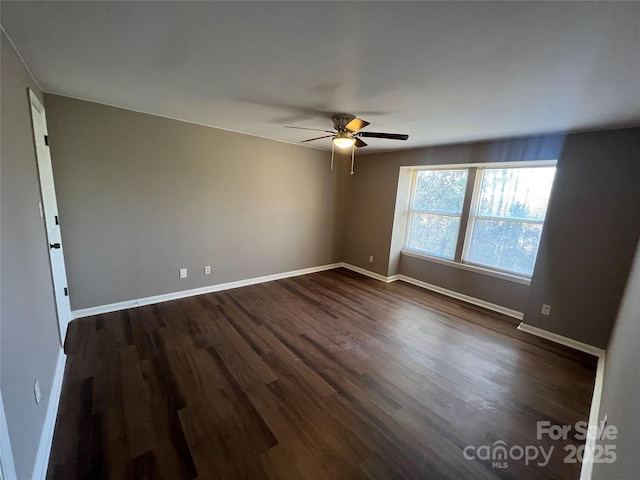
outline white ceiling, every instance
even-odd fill
[[[409,142],[366,138],[370,146],[359,153],[536,133],[602,129],[640,124],[640,2],[93,2],[0,2],[2,26],[45,91],[293,143],[315,136],[314,132],[285,129],[283,125],[331,128],[330,114],[349,111],[372,123],[367,130],[410,134]],[[312,143],[317,148],[331,148],[328,139]]]

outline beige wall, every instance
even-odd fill
[[[383,275],[391,275],[396,273],[398,252],[391,252],[391,248],[397,189],[400,167],[407,166],[457,164],[526,160],[555,159],[561,150],[563,142],[563,136],[549,136],[535,138],[507,140],[442,146],[421,149],[366,155],[358,161],[356,175],[352,176],[350,184],[350,202],[348,208],[343,255],[346,262],[371,270]],[[368,263],[369,255],[375,255],[373,264]]]
[[[483,274],[451,267],[440,263],[428,262],[422,259],[409,256],[400,255],[399,272],[404,275],[439,287],[476,298],[519,312],[523,312],[526,305],[529,291],[528,285],[517,283]]]
[[[402,274],[447,289],[518,311],[525,311],[528,293],[528,286],[399,254],[403,244],[402,221],[394,217],[396,210],[396,196],[406,195],[409,185],[406,176],[400,176],[400,167],[407,166],[457,164],[555,159],[561,150],[564,140],[562,136],[546,136],[542,137],[443,146],[414,150],[368,155],[360,161],[357,174],[352,178],[351,201],[348,210],[345,232],[344,261],[386,275]],[[374,263],[367,262],[370,255],[374,255]],[[399,198],[399,205],[407,201]],[[404,212],[399,207],[398,216]],[[399,179],[402,183],[398,189]]]
[[[638,407],[640,399],[640,245],[639,242],[633,268],[625,292],[619,313],[606,354],[606,363],[599,416],[601,420],[607,414],[609,424],[618,428],[618,438],[610,441],[600,441],[601,444],[615,445],[617,460],[613,463],[595,463],[592,479],[597,480],[624,478],[632,479],[638,477],[640,470],[640,458],[638,454],[638,446],[640,442],[640,422],[638,414]]]
[[[50,273],[47,243],[43,220],[40,218],[38,204],[40,198],[36,159],[32,133],[28,87],[41,97],[41,94],[4,34],[0,32],[1,42],[1,90],[0,209],[0,384],[18,479],[31,478],[44,421],[58,354],[60,350],[56,316]],[[42,400],[39,406],[35,404],[33,386],[36,379],[41,383]]]
[[[553,188],[530,289],[524,322],[601,348],[607,347],[640,233],[640,128],[569,135],[560,154]],[[543,303],[552,305],[551,315],[547,317],[539,313]]]
[[[330,171],[330,155],[326,152],[54,95],[45,95],[53,166],[57,190],[72,309],[79,309],[333,263],[340,260],[340,230],[338,173]],[[188,268],[188,279],[178,279],[179,268]],[[212,265],[212,275],[204,276],[204,265]]]
[[[352,177],[343,251],[343,261],[384,275],[402,274],[442,287],[525,313],[525,322],[580,341],[604,348],[608,341],[640,231],[640,129],[566,135],[554,135],[434,147],[417,150],[368,155],[360,161],[357,175]],[[399,252],[401,245],[393,234],[400,167],[406,166],[540,160],[558,159],[558,169],[538,257],[530,287],[419,259],[401,256]],[[542,303],[552,304],[552,313],[548,318],[539,314]],[[374,263],[367,262],[370,255],[374,256]]]

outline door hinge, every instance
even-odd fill
[[[46,146],[50,146],[49,145],[48,135],[44,135],[44,141]]]
[[[59,225],[59,219],[58,215],[55,215],[55,224],[58,225]]]
[[[64,292],[65,296],[69,296],[68,288],[66,287],[64,287]]]

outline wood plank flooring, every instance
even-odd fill
[[[587,420],[595,374],[595,358],[518,331],[516,321],[400,282],[386,284],[343,269],[339,269],[77,320],[70,324],[66,345],[67,365],[48,473],[48,479],[462,479],[578,479],[580,463],[564,463],[565,446],[581,444],[572,436],[566,441],[537,440],[535,422],[546,420],[564,426]],[[463,454],[465,447],[492,446],[501,440],[508,446],[555,447],[547,466],[508,457],[506,468],[497,468],[490,459],[467,460]]]

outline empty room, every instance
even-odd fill
[[[640,2],[168,1],[1,1],[0,224],[0,480],[117,479],[515,479],[640,479]]]

